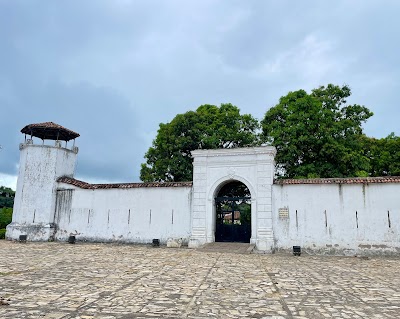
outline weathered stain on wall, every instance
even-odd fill
[[[69,222],[70,222],[71,216],[72,199],[74,190],[72,189],[59,189],[58,191],[57,189],[56,203],[56,207],[54,221],[58,226],[60,224],[61,216],[67,217],[68,221]]]

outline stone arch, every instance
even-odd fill
[[[221,178],[220,178],[213,183],[209,190],[208,196],[207,197],[209,201],[213,201],[216,196],[221,188],[225,185],[231,182],[236,181],[242,182],[249,190],[251,195],[251,201],[256,200],[256,193],[255,189],[249,180],[240,176],[236,176],[232,177],[230,176],[226,176]]]

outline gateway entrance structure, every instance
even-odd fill
[[[267,252],[301,246],[304,252],[353,254],[358,253],[400,253],[400,177],[349,178],[274,180],[274,158],[277,151],[272,146],[193,151],[193,182],[153,183],[90,184],[74,178],[78,150],[73,141],[68,148],[68,142],[77,138],[79,134],[51,122],[28,125],[21,130],[27,137],[20,145],[20,165],[12,224],[7,226],[6,239],[18,240],[20,235],[26,236],[28,241],[68,240],[69,236],[75,236],[77,241],[122,242],[131,243],[150,243],[157,238],[161,243],[176,247],[185,244],[192,248],[216,241],[250,242],[260,251]],[[34,138],[39,139],[39,143],[34,143]],[[49,144],[44,140],[54,140]]]
[[[273,146],[261,147],[229,149],[205,150],[197,150],[192,152],[194,160],[193,165],[193,209],[191,235],[188,247],[198,247],[206,243],[222,240],[229,238],[234,241],[241,241],[235,236],[239,236],[238,231],[250,236],[250,242],[255,244],[259,250],[271,250],[273,246],[272,211],[272,187],[274,171],[274,158],[276,151]],[[247,188],[251,198],[232,198],[231,205],[231,226],[229,222],[229,210],[225,210],[218,193],[232,182],[240,182]],[[238,225],[240,218],[235,218],[235,206],[239,206],[240,200],[250,202],[251,211],[250,218],[250,229],[246,231]],[[236,210],[240,215],[245,213],[244,211]]]

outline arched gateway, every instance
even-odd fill
[[[249,190],[243,182],[233,181],[222,185],[215,199],[216,218],[215,237],[215,241],[220,242],[242,242],[246,243],[250,242],[251,234],[251,195]]]
[[[235,205],[241,205],[240,200],[236,199],[234,205],[231,201],[230,213],[227,201],[223,202],[219,195],[226,185],[245,185],[250,196],[243,196],[246,204],[250,206],[250,214],[247,225],[249,238],[242,241],[254,243],[259,250],[270,251],[273,246],[272,205],[272,187],[274,172],[274,158],[276,151],[274,147],[255,147],[249,148],[206,150],[197,150],[192,152],[194,160],[192,217],[191,226],[191,236],[188,247],[197,247],[206,243],[223,240],[230,241],[239,241],[237,235],[232,235],[233,230],[241,221]],[[229,229],[232,222],[231,235],[220,232]],[[239,232],[245,232],[244,228],[237,227]],[[241,209],[245,209],[243,203]]]

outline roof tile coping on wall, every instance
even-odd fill
[[[192,182],[161,182],[139,183],[127,183],[105,184],[92,184],[81,181],[67,176],[64,176],[57,179],[57,182],[69,184],[83,189],[107,189],[120,188],[124,189],[131,188],[159,187],[192,187]]]
[[[382,183],[400,183],[400,176],[388,176],[384,177],[363,177],[341,178],[323,178],[301,179],[284,179],[274,180],[274,184],[281,185],[306,184],[359,184]],[[57,182],[65,183],[84,189],[101,189],[124,188],[132,188],[155,187],[192,187],[193,182],[159,182],[137,183],[127,183],[105,184],[91,184],[66,176],[64,176],[57,179]]]
[[[400,176],[387,176],[383,177],[362,177],[340,178],[322,178],[300,179],[284,179],[274,180],[274,184],[281,185],[304,184],[361,184],[384,183],[400,183]]]

